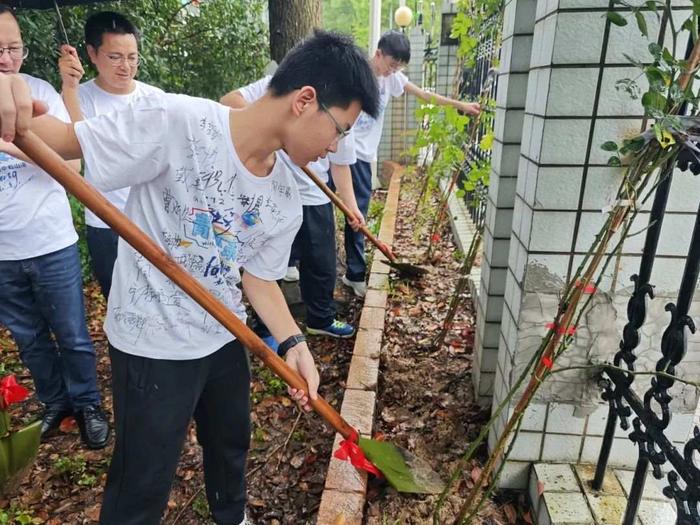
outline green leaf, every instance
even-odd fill
[[[652,0],[650,0],[645,2],[646,7],[651,10],[655,12],[657,11],[657,5],[656,1]]]
[[[650,84],[658,83],[665,87],[665,77],[663,72],[657,67],[653,66],[650,66],[645,69],[645,73],[648,80]]]
[[[642,103],[645,108],[649,111],[656,109],[657,110],[663,111],[666,105],[666,98],[662,94],[657,91],[650,90],[645,93],[642,97]]]
[[[649,44],[648,49],[650,53],[655,59],[660,60],[662,53],[663,49],[658,43],[654,42],[653,42]]]
[[[619,157],[617,156],[612,156],[607,160],[607,165],[613,167],[619,167],[621,166],[621,162]]]
[[[618,151],[618,146],[616,142],[612,141],[607,141],[601,145],[601,149],[605,151]]]
[[[620,13],[613,11],[609,11],[606,16],[611,23],[618,26],[622,27],[627,25],[627,21]]]
[[[646,21],[644,15],[641,11],[635,11],[635,16],[639,30],[644,37],[648,36],[648,30]]]
[[[484,135],[481,140],[479,144],[479,148],[484,151],[490,151],[492,148],[494,137],[495,136],[491,133],[487,133],[489,134]]]

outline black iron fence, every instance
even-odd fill
[[[695,427],[693,436],[680,451],[664,433],[672,419],[670,390],[674,384],[676,372],[686,354],[687,332],[695,333],[695,325],[688,313],[697,284],[700,267],[700,207],[697,215],[676,302],[667,304],[665,308],[672,317],[662,336],[661,348],[662,356],[656,364],[656,370],[642,398],[632,389],[635,384],[635,351],[640,339],[639,331],[645,320],[648,300],[654,300],[653,286],[650,281],[673,174],[673,164],[667,166],[657,189],[649,221],[639,273],[633,276],[634,290],[627,307],[628,320],[612,366],[606,366],[600,379],[604,398],[609,403],[609,413],[593,485],[595,489],[601,489],[618,421],[623,430],[630,430],[630,418],[633,428],[628,437],[638,446],[639,454],[623,524],[628,525],[635,523],[650,466],[655,478],[664,479],[664,469],[668,468],[666,479],[668,483],[662,493],[675,501],[678,525],[700,525],[700,429]]]

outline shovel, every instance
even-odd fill
[[[251,352],[261,359],[263,363],[290,386],[308,392],[308,388],[302,377],[292,369],[233,313],[192,276],[183,269],[141,230],[78,174],[36,135],[30,131],[16,137],[15,144],[31,159],[106,223],[137,251],[145,257],[226,328]],[[392,444],[359,437],[358,432],[326,401],[319,396],[316,400],[311,400],[312,407],[326,422],[345,438],[340,450],[335,454],[343,459],[350,459],[353,465],[376,474],[381,472],[392,486],[402,492],[434,494],[442,492],[444,485],[438,474],[434,472],[426,462]]]
[[[369,241],[373,244],[385,255],[388,260],[382,262],[397,270],[400,277],[410,279],[419,279],[428,272],[425,268],[405,262],[400,262],[398,258],[387,244],[376,238],[369,230],[365,224],[361,224],[360,230]],[[310,170],[303,165],[301,168],[306,175],[312,180],[349,219],[354,220],[356,218],[342,200],[322,181]]]

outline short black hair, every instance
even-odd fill
[[[378,49],[381,50],[384,55],[390,56],[402,63],[408,64],[410,60],[411,50],[410,42],[408,38],[403,32],[393,30],[387,32],[382,35],[378,43]]]
[[[345,109],[355,100],[359,101],[363,111],[373,117],[377,116],[379,109],[379,92],[377,82],[365,55],[354,43],[351,37],[339,33],[323,31],[317,29],[312,36],[300,43],[289,51],[271,79],[269,86],[270,93],[274,96],[283,96],[306,85],[314,87],[319,104],[329,107],[335,106]]]
[[[17,17],[14,8],[2,3],[0,3],[0,15],[5,13],[9,13],[17,22]]]
[[[120,13],[109,11],[103,11],[92,15],[88,18],[85,24],[85,41],[87,45],[90,45],[97,50],[102,44],[103,34],[133,34],[138,43],[140,39],[140,33],[137,27],[126,17]]]

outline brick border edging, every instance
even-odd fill
[[[368,284],[368,289],[360,319],[346,384],[346,389],[340,411],[342,416],[363,435],[371,436],[373,422],[386,308],[388,293],[389,267],[381,262],[387,258],[375,249]],[[361,525],[363,518],[367,484],[367,473],[358,470],[347,462],[336,459],[331,456],[317,519],[317,525]],[[393,241],[403,166],[390,162],[392,172],[378,238],[390,246]],[[336,433],[332,451],[336,451],[342,438]]]

